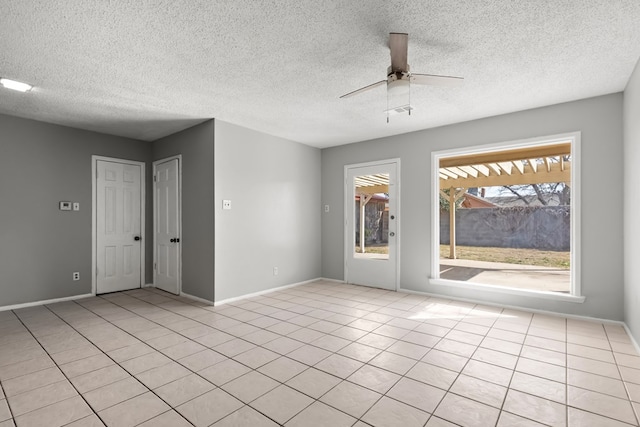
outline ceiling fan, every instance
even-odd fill
[[[387,78],[343,95],[339,98],[346,98],[354,96],[386,84],[387,85],[388,103],[392,97],[396,98],[401,100],[400,104],[387,109],[387,122],[389,114],[408,112],[410,115],[412,108],[410,104],[410,84],[414,84],[444,86],[460,86],[465,80],[461,77],[411,73],[407,62],[408,42],[408,33],[390,33],[389,38],[389,44],[391,60],[391,64],[387,69]]]

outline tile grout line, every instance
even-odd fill
[[[354,384],[358,386],[361,386],[358,384],[356,384],[350,381],[346,378],[337,377],[330,373],[324,372],[327,374],[335,377],[339,379],[341,381],[335,385],[335,386],[328,390],[321,396],[317,398],[317,399],[313,397],[306,394],[307,393],[301,392],[301,393],[306,395],[311,398],[315,400],[313,401],[319,401],[322,403],[324,403],[320,401],[321,397],[325,395],[335,388],[340,384],[345,381],[350,382],[348,383]],[[372,406],[373,407],[378,401],[382,399],[382,397],[386,396],[386,393],[382,394],[383,393],[378,393],[381,395]],[[354,416],[352,415],[347,413],[337,408],[333,408],[348,415],[352,417]],[[305,371],[311,368],[317,369],[314,364],[313,366],[307,365],[308,367]],[[283,357],[286,357],[286,355],[296,350],[292,350],[291,352],[284,354],[277,353],[279,354]],[[400,380],[405,377],[402,374],[396,383],[400,381]],[[302,409],[301,410],[299,413],[301,412],[309,406],[315,402],[313,402],[306,407]],[[394,372],[388,370],[383,368],[379,368],[389,372],[394,373]],[[412,367],[416,365],[419,361],[417,359]],[[336,352],[332,352],[332,354],[340,355],[337,351]],[[279,320],[282,322],[287,322],[287,320],[276,319]],[[305,345],[313,345],[310,343],[302,343]],[[303,373],[304,371],[294,377],[292,377],[292,379]],[[284,383],[279,383],[282,385],[289,387]],[[354,343],[358,341],[351,340],[351,343]],[[342,327],[348,325],[338,324]],[[381,325],[386,325],[387,323],[391,321],[390,319],[388,322]],[[260,345],[257,346],[263,348],[265,348]],[[355,359],[350,358],[350,359],[359,361],[356,359]],[[394,401],[398,401],[396,399],[390,398],[393,399]],[[358,420],[362,420],[359,418],[358,417],[356,423]],[[325,334],[325,335],[329,335],[332,333],[327,333],[329,334]],[[400,341],[400,339],[396,339],[396,341]],[[320,363],[323,359],[322,360],[317,362],[318,363]],[[260,397],[257,397],[257,398],[253,400],[256,400]],[[370,407],[367,411],[367,412],[371,409]],[[297,414],[292,417],[291,418],[295,417]],[[326,358],[330,357],[331,356],[327,356]],[[288,310],[284,309],[282,309],[286,311]],[[268,317],[270,316],[266,315],[264,315]],[[241,339],[242,338],[236,337],[237,338]],[[321,321],[322,321],[322,319],[318,320]],[[365,414],[363,414],[363,417],[366,413],[366,411]],[[347,357],[349,356],[345,356],[343,357]],[[403,356],[401,357],[405,357],[407,356]],[[368,364],[368,362],[364,364]],[[248,367],[252,369],[254,368]],[[267,393],[269,392],[265,392],[265,394]],[[136,298],[135,295],[134,298]],[[392,304],[394,303],[389,303]],[[367,311],[369,310],[364,310]],[[265,330],[267,329],[262,329]],[[440,341],[442,338],[439,340]],[[384,351],[386,350],[381,350]],[[320,371],[323,372],[325,371]],[[142,301],[144,301],[143,299]],[[251,311],[250,309],[249,311]],[[184,317],[186,317],[185,315]],[[423,321],[422,323],[424,323]],[[222,332],[224,332],[223,330]],[[333,336],[335,336],[334,334]],[[269,350],[268,348],[267,350]],[[399,356],[401,356],[400,354]],[[239,363],[241,363],[240,361]],[[296,391],[298,391],[297,389]],[[403,403],[402,401],[401,403]],[[410,404],[409,406],[411,406]],[[255,407],[254,409],[256,409]],[[223,315],[224,317],[224,314]]]
[[[496,420],[496,426],[499,421],[502,412],[512,413],[503,409],[506,402],[509,390],[516,390],[511,388],[511,385],[516,372],[517,372],[517,365],[519,361],[522,357],[522,352],[524,349],[526,338],[533,322],[534,315],[532,312],[530,319],[528,323],[526,332],[524,334],[524,339],[519,352],[517,356],[516,364],[512,370],[511,376],[507,388],[502,404],[500,408],[500,414],[498,420]],[[542,424],[542,422],[531,419],[519,414],[512,414],[519,417],[533,421]],[[524,394],[529,394],[528,392]]]
[[[310,406],[317,402],[324,404],[326,404],[320,400],[324,395],[325,395],[342,383],[346,381],[352,384],[362,387],[358,384],[353,383],[345,378],[338,377],[330,373],[323,371],[319,370],[319,371],[336,378],[340,380],[337,384],[328,390],[320,396],[316,398],[305,393],[305,392],[294,389],[295,390],[307,396],[313,400],[311,403],[303,408],[298,412],[289,418],[285,423],[289,421],[302,412]],[[314,369],[318,370],[319,369],[315,368],[315,364],[312,366],[302,362],[298,362],[307,366],[307,368],[303,371],[288,380],[289,381],[294,378],[300,375],[310,369]],[[331,406],[332,408],[337,410],[351,417],[356,419],[356,424],[361,419],[354,416],[343,411],[341,409],[335,408]],[[317,362],[316,364],[319,363],[332,355],[339,355],[338,351],[334,351],[336,352],[331,352],[331,355],[329,355]],[[283,354],[276,352],[275,353],[279,355],[281,357],[287,357],[287,354],[291,353],[295,351],[295,349],[287,353]],[[280,382],[280,381],[270,377],[268,377],[278,382],[280,385],[292,388],[289,386],[285,383]],[[255,410],[266,416],[271,419],[271,418],[257,409],[250,405],[250,403],[246,403],[245,405],[249,405],[250,406]],[[270,390],[252,400],[251,402],[252,402],[267,394]],[[381,395],[372,406],[372,407],[385,395],[381,393]],[[245,365],[246,366],[254,371],[258,371],[260,373],[257,368],[255,369],[249,366]],[[287,322],[287,320],[283,320],[275,318],[273,318],[278,320],[281,322]],[[313,345],[310,343],[303,342],[303,346],[306,345]],[[268,331],[268,329],[257,327],[262,330]],[[265,349],[266,348],[262,347],[262,345],[255,345],[258,347]],[[356,341],[351,340],[351,343],[355,343]],[[318,319],[318,321],[322,321],[325,319]],[[327,333],[323,335],[330,335],[330,333]],[[283,337],[287,337],[288,339],[288,336],[280,335]],[[262,316],[271,317],[268,315],[264,315]],[[243,339],[240,337],[236,337],[234,338]],[[260,366],[263,366],[271,362],[267,362],[266,364]],[[230,359],[235,360],[232,356]],[[340,324],[342,328],[342,326],[348,326]],[[313,346],[313,347],[318,348],[320,347]],[[402,377],[398,379],[399,382]],[[286,311],[288,311],[285,309],[281,309]],[[271,351],[273,350],[266,349],[267,350]],[[240,377],[247,375],[245,374]],[[235,380],[231,380],[229,382],[233,381]],[[366,411],[368,412],[370,408]],[[244,353],[240,353],[238,354],[242,354]],[[349,356],[345,356],[343,357],[347,357]],[[237,363],[241,363],[243,362],[239,362]],[[349,343],[347,346],[350,345]],[[225,416],[223,419],[226,418]],[[276,422],[275,420],[272,421]],[[134,298],[136,298],[135,295]],[[228,416],[232,414],[227,415]],[[250,311],[252,310],[247,310]],[[245,323],[247,322],[242,322]],[[334,336],[336,335],[331,335]],[[298,341],[301,342],[303,341]],[[302,347],[297,347],[300,348]],[[249,351],[251,350],[246,350]],[[278,359],[273,359],[276,360]],[[352,359],[355,360],[357,359]]]
[[[144,341],[138,338],[134,335],[109,321],[98,314],[85,307],[82,307],[87,310],[102,318],[107,322],[119,329],[128,334],[142,343],[152,348],[157,352],[169,358],[173,362],[177,363],[181,366],[188,370],[193,374],[212,384],[215,388],[220,389],[225,393],[243,403],[243,406],[247,406],[248,404],[234,396],[225,390],[222,386],[230,382],[235,380],[235,378],[219,386],[213,383],[207,379],[201,376],[198,372],[194,371],[188,367],[183,365],[177,360],[175,360],[170,357],[165,355],[161,350],[149,345]],[[115,306],[128,311],[136,316],[144,319],[162,327],[166,328],[171,331],[186,338],[189,340],[197,343],[196,341],[184,335],[180,334],[180,331],[175,331],[166,326],[156,322],[141,315],[133,311],[128,308],[113,302],[108,299],[100,297],[105,301]],[[181,314],[166,309],[162,307],[159,307],[155,304],[149,303],[141,299],[131,295],[126,295],[130,297],[164,310],[176,315],[184,317],[185,319],[192,320],[196,322],[201,323],[201,322],[195,320]],[[169,406],[171,410],[175,410],[174,407],[159,396],[152,390],[150,389],[136,377],[114,360],[114,363],[118,364],[118,365],[138,381],[150,391]],[[181,403],[179,406],[183,405],[207,393],[206,392],[202,394],[194,397],[185,402]],[[243,408],[238,408],[237,410],[230,413],[226,415],[221,419],[223,419]],[[183,416],[179,411],[175,411],[188,422],[193,425],[190,421]],[[219,331],[224,332],[217,329],[209,325],[203,323],[201,324],[205,326],[210,327]],[[229,357],[221,353],[220,354],[228,359],[234,360],[233,357]],[[271,419],[271,418],[256,409],[252,407],[252,408],[268,418]],[[218,352],[209,347],[205,346],[205,348],[218,353]],[[243,365],[252,370],[257,370],[243,364]],[[255,400],[262,396],[270,391],[270,390],[259,396]],[[272,378],[274,380],[281,384],[279,385],[285,385],[279,381]],[[177,381],[183,378],[183,377],[175,380],[167,384]],[[239,378],[245,375],[249,372],[248,372],[238,377]],[[241,362],[237,361],[235,362],[242,364]],[[217,363],[214,364],[210,366],[215,366]],[[104,353],[109,357],[109,354]],[[254,346],[256,344],[250,343]],[[155,369],[156,368],[152,368],[148,370]],[[242,339],[238,337],[234,338]],[[238,354],[245,353],[242,352]],[[145,356],[143,355],[138,357]],[[247,342],[249,341],[243,340]],[[275,420],[272,421],[276,422]]]
[[[640,416],[635,406],[632,402],[631,395],[627,383],[624,379],[619,365],[617,360],[614,355],[613,348],[611,345],[611,339],[609,338],[609,334],[606,328],[604,328],[604,331],[610,346],[613,358],[615,362],[616,367],[625,391],[627,398],[635,417],[636,425],[638,425],[640,420]]]
[[[5,399],[2,400],[6,400],[6,404],[8,409],[11,416],[12,417],[8,419],[11,420],[15,425],[15,417],[13,413],[13,408],[12,410],[10,403],[9,405],[9,400],[7,395],[6,394],[2,385],[2,381],[0,381],[0,390],[1,390],[3,394]],[[3,422],[7,421],[6,419],[5,421],[1,421]]]
[[[569,368],[567,362],[566,371],[566,379],[565,383],[566,391],[566,399],[567,421],[568,424],[568,412],[570,408],[572,408],[602,417],[608,418],[618,422],[627,423],[618,419],[582,408],[575,407],[570,405],[568,400],[569,396],[568,390],[570,386],[591,392],[601,394],[620,399],[619,397],[604,392],[588,389],[582,387],[570,385],[568,381],[568,374]],[[620,380],[627,394],[627,400],[630,405],[635,418],[636,418],[636,425],[638,425],[638,415],[629,395],[627,386],[625,381],[623,381],[619,365],[614,357],[607,331],[603,323],[602,325],[608,343],[615,361],[612,365],[615,365],[617,371],[620,377]],[[577,369],[575,369],[581,372],[585,372],[592,375],[596,375],[604,378],[611,379],[611,377]],[[568,341],[569,330],[568,325],[569,318],[566,319],[567,326],[566,336]],[[601,360],[588,358],[586,359],[602,362]],[[568,362],[569,353],[567,351],[566,356]],[[567,340],[567,347],[569,343]]]
[[[457,374],[455,378],[445,392],[445,393],[438,403],[434,409],[432,414],[429,420],[434,417],[436,417],[435,413],[442,402],[449,393],[457,394],[452,392],[451,389],[458,380],[476,352],[486,337],[486,333],[480,342],[476,347],[471,355],[467,359],[465,363]],[[457,321],[456,325],[451,328],[449,332],[442,337],[436,345],[444,339],[448,334],[452,330],[461,323],[464,317],[458,321]],[[474,304],[473,308],[466,313],[465,316],[479,306],[478,304]],[[492,326],[494,325],[497,319],[493,319]],[[469,399],[477,402],[477,400],[468,398]],[[491,330],[491,326],[487,332],[487,333]],[[500,311],[501,314],[504,310],[504,309]]]
[[[445,391],[445,393],[439,401],[434,408],[427,421],[427,423],[433,418],[440,418],[436,417],[435,413],[442,402],[446,398],[447,394],[452,393],[451,389],[460,376],[467,365],[472,359],[473,354],[476,352],[480,345],[477,345],[475,351],[467,359],[464,365],[457,374],[455,379],[451,383],[451,384]],[[454,330],[455,326],[458,326],[466,316],[478,306],[478,304],[474,304],[472,308],[465,315],[462,319],[458,320],[454,326],[450,328],[449,332],[440,338],[440,339],[434,346],[427,354],[429,354],[448,334],[450,332]],[[492,323],[492,325],[495,323],[495,319]]]
[[[98,349],[101,353],[110,359],[114,364],[118,366],[122,369],[140,384],[168,405],[171,409],[155,416],[150,419],[152,419],[174,409],[172,406],[166,402],[151,389],[143,383],[134,375],[128,371],[117,362],[108,354],[101,348],[96,345],[92,340],[88,338],[79,330],[69,323],[62,317],[59,314],[52,310],[47,306],[45,306],[48,310],[66,324],[72,329],[88,341],[93,346]],[[64,371],[60,367],[60,366],[54,358],[49,355],[58,368],[65,376],[69,382],[83,399],[94,413],[103,423],[103,424],[107,425],[102,418],[85,399],[83,394],[78,390]],[[81,307],[85,310],[89,311],[115,327],[118,327],[112,323],[98,314],[78,304]],[[117,405],[133,399],[143,394],[143,393],[137,395],[108,407],[101,410],[105,410]],[[113,384],[119,381],[115,381],[115,382],[104,385],[94,390]],[[94,372],[103,368],[101,368],[94,370],[87,373]],[[76,301],[72,301],[72,302],[77,304]],[[87,358],[77,359],[82,360]],[[89,358],[94,356],[88,356]],[[87,392],[94,391],[90,390]],[[146,419],[143,423],[147,421]],[[74,361],[69,363],[76,362]],[[189,421],[185,419],[187,422]],[[126,331],[123,332],[127,333]]]
[[[362,319],[369,314],[377,313],[379,311],[370,311],[370,309],[363,309],[365,308],[358,309],[357,307],[365,304],[374,305],[378,307],[376,310],[381,310],[385,308],[389,308],[395,310],[408,312],[417,307],[423,302],[416,304],[415,303],[406,305],[412,308],[394,308],[390,307],[398,303],[400,306],[402,298],[397,298],[393,301],[389,300],[385,301],[387,304],[383,306],[368,303],[367,301],[374,300],[378,302],[382,302],[380,295],[371,296],[363,301],[354,300],[354,305],[348,305],[344,306],[340,305],[340,307],[345,309],[336,311],[330,309],[330,306],[336,303],[327,302],[323,300],[331,297],[320,291],[312,294],[319,299],[311,299],[311,301],[314,301],[314,305],[307,306],[302,302],[297,302],[294,304],[299,304],[304,306],[308,308],[311,307],[308,311],[304,312],[292,311],[294,310],[289,311],[288,309],[289,307],[283,308],[282,305],[286,306],[286,302],[301,298],[306,298],[299,295],[299,292],[291,292],[292,295],[286,298],[263,298],[269,300],[269,303],[257,302],[253,302],[265,307],[272,307],[279,310],[284,311],[288,311],[296,316],[291,318],[283,319],[275,317],[272,317],[268,314],[263,314],[259,312],[248,309],[243,308],[242,306],[250,303],[233,305],[234,304],[228,304],[235,308],[241,310],[245,312],[251,312],[260,315],[260,317],[268,317],[276,320],[280,322],[295,324],[291,320],[292,319],[299,316],[306,316],[306,313],[317,310],[324,311],[328,311],[337,315],[344,315],[349,316],[345,312],[352,310],[361,310],[369,313],[364,315],[356,316],[351,315],[350,317],[353,317],[357,320]],[[149,319],[127,307],[124,305],[120,305],[116,302],[111,301],[110,299],[100,297],[104,302],[132,313],[138,318],[143,319],[160,326],[160,327],[165,328],[172,333],[183,336],[189,341],[194,342],[198,342],[194,339],[190,338],[184,335],[180,332],[176,331],[165,325]],[[193,319],[179,312],[171,310],[153,303],[149,303],[143,299],[137,297],[137,296],[124,293],[123,294],[130,298],[135,299],[149,305],[166,311],[170,313],[181,317],[186,320],[187,319],[199,323],[216,331],[223,333],[228,333],[224,330],[218,329],[210,325]],[[123,331],[129,335],[134,337],[137,341],[150,347],[156,352],[160,354],[164,354],[161,350],[151,346],[144,341],[117,325],[112,321],[105,318],[88,308],[78,304],[81,308],[104,320],[106,323],[111,325],[119,330]],[[381,397],[369,408],[365,414],[374,406],[379,402],[382,397],[387,395],[387,392],[396,385],[398,381],[402,380],[404,378],[410,378],[405,375],[415,366],[422,361],[422,358],[418,359],[414,359],[413,357],[408,357],[414,361],[411,368],[409,368],[405,374],[399,376],[398,380],[384,393],[380,393]],[[230,314],[230,315],[219,313],[213,310],[206,310],[212,313],[218,314],[223,317],[237,321],[241,324],[246,324],[255,327],[260,330],[265,331],[270,331],[265,327],[261,327],[248,323],[252,320],[237,320],[234,316],[234,314]],[[310,342],[304,341],[294,338],[289,338],[291,332],[284,336],[282,333],[276,333],[281,337],[285,337],[290,339],[294,339],[300,342],[302,346],[311,346],[315,348],[321,348],[313,344],[315,340]],[[417,326],[412,329],[407,329],[403,327],[399,327],[407,332],[400,338],[388,337],[394,340],[394,342],[402,342],[412,344],[414,344],[409,341],[404,341],[403,338],[411,332],[416,330]],[[272,351],[262,346],[266,343],[256,344],[243,338],[244,335],[238,336],[231,334],[232,339],[238,339],[242,341],[251,343],[255,348],[260,348]],[[368,330],[356,328],[365,332],[365,335],[355,340],[351,338],[348,339],[349,343],[347,346],[354,343],[358,343],[359,339],[370,334],[375,333],[376,329],[372,330]],[[392,314],[378,313],[380,314],[385,316],[392,317],[392,319],[388,319],[383,323],[381,323],[381,326],[388,325],[395,319],[402,318],[397,314]],[[437,338],[440,338],[435,342],[433,346],[428,347],[422,346],[429,349],[425,355],[434,350],[435,346],[436,346],[447,336],[445,335]],[[460,318],[453,326],[448,328],[447,334],[458,329],[454,329],[458,326],[464,321],[464,318]],[[389,351],[390,354],[394,354],[403,357],[407,357],[400,353],[394,353],[388,350],[389,346],[385,347],[387,348],[381,349],[375,347],[371,347],[381,351],[377,354],[384,352]],[[483,339],[487,337],[487,333],[489,333],[495,326],[496,318],[494,321],[488,331],[483,335],[477,334],[473,332],[466,332],[468,333],[480,336],[483,336]],[[339,329],[345,327],[355,328],[354,326],[349,326],[352,322],[347,323],[343,323],[328,321],[337,324]],[[472,360],[474,354],[481,348],[480,345],[482,344],[478,344],[474,350],[473,354],[467,358],[465,365],[469,363],[470,360]],[[567,331],[565,327],[565,376],[568,369],[566,361],[568,354],[566,351],[566,341]],[[362,365],[376,366],[374,365],[369,365],[369,363],[373,358],[366,362],[362,362],[354,357],[346,355],[341,355],[358,361],[365,364]],[[288,357],[287,355],[295,350],[285,353],[274,352],[279,356],[275,360],[279,359],[281,357]],[[191,305],[195,307],[202,308],[194,304],[189,304],[176,298],[172,298],[176,301],[182,304]],[[81,335],[86,338],[82,333],[70,324],[65,320],[63,319],[64,322]],[[323,333],[323,336],[327,336],[340,337],[339,335],[333,335],[330,331],[329,333],[321,331],[317,331]],[[250,366],[246,365],[249,369],[253,371],[257,371],[261,367],[271,362],[267,362],[267,363],[259,366],[254,369]],[[304,326],[300,324],[296,324],[300,329],[308,329],[313,330],[312,328],[308,328],[311,324]],[[319,318],[314,317],[315,323],[322,321],[326,321],[327,317]],[[359,385],[350,381],[348,377],[344,379],[337,377],[341,380],[339,384],[345,381],[350,382],[348,383]],[[342,349],[338,349],[334,351],[329,351],[330,354],[340,355],[340,353],[338,352]],[[456,380],[452,381],[452,386],[457,379],[462,373],[463,368],[457,373]],[[520,351],[518,358],[522,357],[521,356],[524,345],[524,342],[521,346]],[[308,365],[303,363],[306,367],[305,371],[316,365]],[[151,294],[161,295],[159,292],[147,291]],[[236,355],[229,357],[225,355],[224,356],[230,359],[235,360]],[[529,320],[529,326],[527,332],[531,328],[532,324],[532,320]],[[179,364],[178,360],[171,357],[168,358]],[[515,367],[511,373],[511,381],[515,372]],[[445,395],[450,392],[451,386],[445,391]],[[275,381],[281,385],[287,385],[277,380]],[[211,348],[212,347],[202,346],[213,351],[216,351]],[[463,341],[457,341],[454,337],[453,341],[457,342],[466,343]],[[423,320],[420,324],[430,324],[424,321]],[[187,370],[191,371],[197,375],[197,372],[192,371],[191,369],[187,368]],[[389,370],[375,366],[378,368],[387,371]],[[567,383],[565,380],[565,390],[566,392]],[[62,317],[59,314],[54,312],[58,317]],[[316,399],[312,398],[314,401],[318,401],[320,398]],[[96,346],[90,339],[89,342]],[[566,317],[564,320],[565,324],[567,323]],[[98,347],[102,352],[106,354],[102,349]],[[245,352],[238,353],[238,355],[242,354],[247,351],[243,351]],[[283,291],[284,295],[289,293]],[[368,390],[373,390],[366,387],[364,387]],[[528,332],[523,335],[528,336]],[[431,413],[429,420],[433,416]],[[357,295],[361,295],[364,293],[359,293]],[[473,310],[473,307],[467,314]],[[278,307],[274,304],[281,305]],[[478,307],[477,303],[474,308]],[[368,344],[360,344],[366,346]],[[57,362],[55,366],[59,366]],[[301,411],[305,411],[304,407]],[[22,321],[23,326],[27,326],[23,323]],[[119,367],[120,364],[116,362]],[[329,392],[333,388],[328,391],[325,394]],[[394,398],[388,397],[392,400]],[[305,297],[309,300],[308,296]],[[38,339],[35,340],[39,343]],[[497,328],[495,328],[501,330],[503,329]],[[424,333],[420,332],[416,331],[418,333]],[[419,345],[418,343],[413,345]],[[328,350],[323,348],[322,348],[323,350]],[[428,363],[427,361],[422,363]],[[423,384],[421,381],[417,381]],[[568,405],[564,406],[568,408]],[[235,313],[238,314],[243,314],[241,313]],[[504,310],[502,308],[502,313]],[[329,375],[333,374],[327,373]],[[339,412],[340,410],[336,408]],[[295,414],[292,418],[296,416]],[[429,299],[423,300],[425,301]],[[276,312],[272,312],[272,314]],[[109,358],[110,356],[107,354]],[[407,403],[401,402],[405,404]],[[465,332],[464,330],[461,331]],[[444,352],[448,353],[447,351]],[[504,399],[503,404],[504,406]]]
[[[153,349],[154,351],[159,353],[169,358],[173,362],[177,363],[181,366],[188,370],[193,374],[196,375],[211,384],[216,388],[213,389],[221,389],[225,393],[243,403],[243,406],[247,406],[249,404],[242,401],[235,396],[232,395],[222,388],[222,386],[234,380],[231,380],[219,386],[213,383],[207,379],[203,377],[197,372],[182,364],[177,360],[175,360],[162,352],[162,349],[158,349],[148,344],[144,341],[127,331],[123,329],[119,326],[114,324],[110,321],[103,318],[103,319],[124,332]],[[175,331],[166,326],[156,322],[141,315],[133,311],[128,308],[113,302],[108,299],[102,298],[104,300],[115,306],[128,311],[132,313],[136,316],[144,319],[169,330],[172,332],[182,336],[189,340],[197,343],[196,341],[184,335],[180,334],[180,331]],[[115,363],[117,364],[139,382],[160,399],[167,404],[170,408],[176,412],[188,422],[193,425],[193,424],[170,404],[163,399],[159,396],[151,389],[139,380],[131,373],[114,360]],[[166,309],[162,307],[159,307],[155,304],[151,304],[155,307],[165,310],[173,314],[181,316],[189,320],[195,320],[178,313]],[[179,406],[183,405],[189,402],[194,400],[208,392],[202,394],[194,397],[180,404]],[[147,302],[141,299],[131,295],[127,295],[130,297],[136,299],[145,303],[150,304]],[[237,410],[230,413],[226,415],[222,419],[223,419],[234,413],[238,411],[243,408],[238,408]],[[207,349],[218,353],[218,352],[207,346],[202,346]],[[170,384],[183,378],[183,377],[170,382],[164,385]],[[206,324],[202,323],[204,326],[207,326],[217,330],[216,328]],[[232,359],[232,357],[229,357],[221,353],[220,354],[228,359]],[[94,312],[89,309],[86,309],[99,316],[101,316]],[[254,369],[244,364],[243,365],[252,370]],[[265,416],[271,419],[268,415],[260,413]],[[239,378],[247,374],[242,374]],[[143,371],[138,374],[142,373],[148,371]],[[156,368],[152,368],[148,370],[155,369]],[[216,365],[217,363],[214,364],[210,366]],[[252,407],[256,411],[258,410]],[[201,322],[196,321],[196,322],[201,323]],[[107,354],[108,358],[110,356]],[[260,397],[259,395],[256,399]],[[217,331],[224,332],[219,330]],[[145,356],[143,355],[138,357]],[[267,392],[263,393],[266,394]],[[276,422],[275,420],[272,421]]]
[[[529,321],[529,325],[527,328],[527,333],[526,331],[523,335],[527,336],[528,335],[528,331],[531,326],[531,323],[535,313],[531,313],[531,317]],[[456,328],[454,327],[456,326],[463,322],[464,318],[461,319],[457,321],[455,326],[450,327],[452,328],[448,328],[450,332]],[[438,337],[441,339],[436,343],[435,343],[433,347],[430,348],[429,352],[435,348],[435,347],[438,343],[439,342],[446,337],[446,335],[442,337]],[[525,344],[521,344],[521,347],[519,355],[516,357],[520,358],[522,357],[521,354],[523,348]],[[498,319],[499,317],[493,322],[491,329],[492,329],[496,326],[493,326]],[[566,326],[565,329],[565,349],[566,347],[566,336],[567,332],[566,331]],[[512,372],[512,377],[515,372],[515,368],[511,370]],[[382,306],[382,308],[386,307],[389,305],[395,304],[392,302],[386,306]],[[566,325],[567,320],[566,318],[562,318]],[[470,361],[473,356],[471,356],[470,358],[469,356],[467,363]],[[478,345],[475,351],[474,350],[474,354],[480,346]],[[392,321],[390,320],[388,320],[385,324],[387,324]],[[476,304],[475,303],[474,308],[476,307],[480,305]],[[369,333],[375,333],[375,329],[374,331],[370,331]],[[399,338],[401,339],[396,339],[396,341],[400,341],[403,339]],[[402,375],[400,379],[398,381],[404,377],[406,376],[404,375]],[[277,319],[285,322],[288,320],[284,320],[279,319]],[[458,374],[458,377],[462,372],[461,370]],[[334,354],[339,354],[338,352],[334,352]],[[419,360],[413,365],[417,364],[420,360]],[[348,381],[348,379],[344,379],[343,381]],[[446,390],[447,393],[451,391],[450,390]],[[478,402],[477,400],[473,399],[470,400],[473,400],[477,402]],[[502,309],[501,312],[502,313],[505,309]],[[565,359],[566,357],[566,349],[565,351]],[[423,321],[422,324],[427,323]],[[313,345],[310,343],[306,343],[304,344],[309,344]],[[565,407],[567,406],[565,400]],[[353,342],[357,342],[357,340],[355,341],[351,341]],[[536,361],[538,360],[534,359],[532,360]],[[493,363],[488,362],[487,363],[491,364]],[[565,388],[566,386],[566,380],[565,382]],[[483,402],[479,402],[480,403],[484,404]],[[500,330],[504,330],[502,329],[498,328]],[[486,339],[486,334],[484,336]],[[455,342],[459,342],[461,341],[457,341]],[[384,350],[382,351],[386,351],[388,350]],[[429,362],[425,362],[423,363],[427,363]],[[566,367],[565,365],[565,369],[566,371]],[[384,395],[386,396],[386,392]],[[530,393],[526,393],[524,394],[528,394]],[[504,406],[504,402],[503,400],[503,404]],[[469,310],[472,311],[473,309]],[[547,328],[542,327],[545,329]],[[451,301],[448,302],[451,303]],[[287,310],[285,309],[284,309],[282,310]],[[342,326],[347,326],[345,325],[344,325]],[[407,357],[405,356],[404,356],[402,357]],[[542,363],[547,363],[545,362],[544,362]],[[506,388],[509,389],[509,387]],[[501,411],[503,410],[501,409],[500,409]],[[249,311],[251,311],[250,309]],[[330,332],[329,334],[331,334]],[[443,351],[442,349],[441,351]],[[507,354],[509,354],[508,352]],[[401,354],[400,356],[402,356]],[[526,359],[528,359],[527,357]],[[538,362],[540,362],[539,360]],[[499,366],[498,364],[497,366]],[[384,369],[383,367],[382,369]],[[392,372],[391,370],[390,372]],[[535,396],[534,394],[533,396]],[[409,406],[411,406],[410,404]],[[525,416],[524,418],[526,418]],[[435,413],[435,410],[434,411]]]
[[[14,314],[20,322],[27,330],[42,349],[52,361],[55,365],[59,372],[64,376],[66,380],[76,392],[79,397],[81,397],[87,406],[100,421],[105,425],[106,425],[102,419],[98,414],[90,405],[82,394],[70,380],[66,373],[60,368],[60,366],[38,339],[33,333],[29,327],[25,324],[23,320],[18,314],[14,312]],[[56,402],[45,406],[41,408],[38,408],[21,415],[25,415],[34,411],[54,405],[60,402]],[[52,312],[46,305],[43,307],[53,314],[59,318],[56,313]],[[70,421],[70,423],[86,418],[91,415],[80,418],[79,419]],[[74,398],[75,396],[67,399],[61,400],[64,401],[69,400]],[[63,320],[68,326],[68,323],[62,319]]]

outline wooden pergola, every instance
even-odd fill
[[[359,196],[360,200],[360,247],[361,253],[365,253],[365,205],[371,200],[375,194],[384,193],[388,193],[389,183],[389,174],[374,174],[374,175],[355,176],[355,194]]]
[[[567,142],[550,145],[451,157],[440,160],[439,169],[439,182],[440,194],[449,201],[450,221],[450,259],[456,259],[455,236],[455,204],[465,193],[467,189],[482,187],[537,184],[563,182],[570,186],[571,178],[571,144]],[[444,191],[449,188],[449,195]]]

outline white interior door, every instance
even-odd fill
[[[156,287],[175,294],[179,294],[181,277],[180,260],[181,256],[180,245],[180,206],[179,159],[173,159],[154,163],[155,173],[154,192],[154,283]]]
[[[109,161],[97,160],[96,169],[96,294],[106,293],[137,288],[141,287],[141,248],[142,244],[141,221],[142,167],[138,165]]]
[[[373,164],[345,166],[345,225],[345,282],[378,287],[395,291],[397,287],[398,251],[398,186],[398,159]]]

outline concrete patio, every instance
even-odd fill
[[[547,267],[491,262],[440,258],[440,277],[444,279],[515,288],[568,293],[570,292],[570,270]]]

